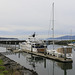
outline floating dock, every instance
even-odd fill
[[[64,58],[60,57],[58,57],[46,54],[46,55],[42,53],[32,52],[28,50],[13,50],[13,52],[25,52],[31,54],[32,54],[43,57],[53,60],[65,63],[72,63],[74,61],[72,59],[68,58],[67,57],[65,61]]]

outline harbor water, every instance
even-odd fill
[[[22,52],[23,53],[9,53],[11,52],[7,50],[6,51],[6,46],[2,46],[1,44],[0,51],[0,52],[4,52],[4,55],[13,60],[17,62],[17,63],[21,63],[19,64],[31,70],[33,70],[39,75],[75,75],[75,57],[74,59],[75,55],[74,46],[72,50],[73,58],[72,56],[73,63],[65,63],[57,62],[53,60],[48,59],[41,57],[40,57],[30,54]],[[62,46],[60,45],[55,45],[55,49],[59,48],[60,47]],[[50,45],[49,44],[48,49],[51,49],[52,47],[52,45]],[[5,52],[9,52],[8,54],[5,54]]]

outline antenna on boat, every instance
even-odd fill
[[[52,34],[53,40],[53,51],[54,49],[54,3],[53,1],[52,8],[52,24],[53,28],[52,26],[53,36]]]
[[[35,35],[35,31],[33,35],[31,36],[34,37],[35,37],[36,33]]]

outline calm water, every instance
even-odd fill
[[[8,57],[14,60],[19,63],[23,66],[29,69],[36,71],[38,74],[39,75],[75,75],[75,57],[74,59],[75,55],[75,52],[73,47],[72,51],[73,49],[73,56],[72,60],[73,58],[73,63],[65,63],[67,64],[58,62],[52,60],[40,57],[35,56],[30,54],[24,53],[18,53],[10,55],[5,55]],[[0,51],[4,51],[5,53],[6,49],[7,48],[0,47]],[[61,47],[62,46],[56,45],[55,44],[55,48]],[[51,45],[49,46],[48,47],[48,48],[52,48],[52,45]]]

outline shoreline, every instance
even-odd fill
[[[3,67],[4,65],[6,69],[10,74],[15,75],[39,75],[37,73],[32,70],[30,70],[22,66],[18,63],[13,60],[12,60],[9,58],[5,56],[0,53],[0,58],[3,62]]]

